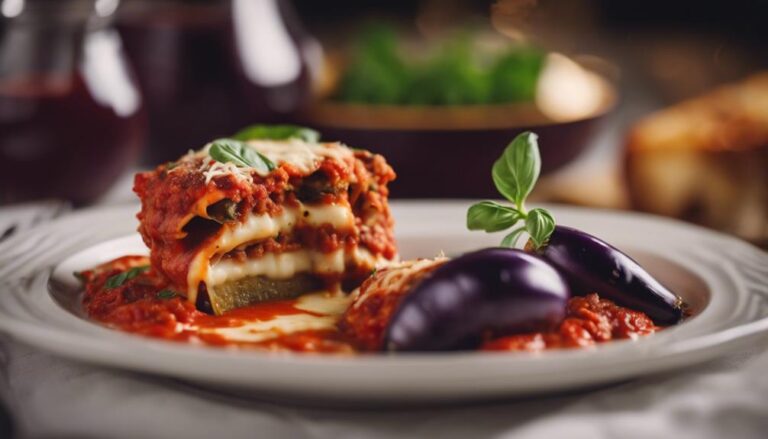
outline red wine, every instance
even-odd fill
[[[252,7],[233,11],[234,2],[226,1],[177,2],[133,2],[118,22],[118,27],[146,100],[149,118],[150,138],[145,161],[151,165],[171,160],[216,138],[231,135],[247,125],[257,123],[294,122],[298,109],[308,101],[311,86],[308,63],[302,38],[306,39],[286,0],[245,0]],[[297,63],[295,75],[279,83],[260,83],[245,72],[247,66],[254,62],[261,68],[269,70],[284,63],[287,56]],[[277,40],[284,44],[274,45],[274,35],[283,36]]]
[[[144,139],[144,114],[137,108],[129,114],[118,114],[112,105],[98,101],[96,96],[104,97],[97,92],[94,96],[81,73],[57,76],[29,76],[21,80],[0,80],[0,204],[39,198],[55,197],[68,199],[78,204],[91,202],[108,189],[125,169],[126,165],[137,157]]]
[[[214,138],[230,135],[249,122],[245,110],[245,101],[234,80],[235,74],[228,45],[229,14],[226,8],[193,5],[173,7],[158,6],[144,14],[123,17],[118,23],[118,28],[124,41],[126,52],[137,74],[138,81],[146,100],[149,119],[149,146],[145,154],[146,162],[153,165],[174,159],[192,149],[196,149]]]

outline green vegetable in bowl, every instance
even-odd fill
[[[416,65],[412,69],[410,83],[406,86],[408,90],[404,104],[439,105],[483,104],[489,101],[488,95],[489,91],[487,80],[484,74],[472,61],[472,49],[469,38],[460,38],[447,43],[437,55],[423,66]]]
[[[385,28],[373,28],[367,30],[359,42],[352,63],[347,67],[338,90],[337,99],[347,102],[382,104],[398,103],[402,100],[405,90],[403,86],[406,82],[408,77],[407,68],[397,52],[397,40],[394,32]]]
[[[469,105],[494,104],[531,101],[535,96],[536,85],[544,62],[544,53],[532,47],[516,47],[497,54],[479,54],[469,34],[458,35],[446,41],[437,51],[417,60],[407,58],[401,52],[396,34],[386,26],[369,29],[363,34],[355,48],[333,98],[341,102],[368,104],[403,105]]]
[[[495,103],[526,101],[532,101],[535,97],[535,92],[538,79],[543,66],[544,58],[539,50],[528,48],[524,48],[506,53],[497,59],[489,75],[489,80],[491,91],[489,95],[491,101]]]

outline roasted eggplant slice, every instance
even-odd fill
[[[270,279],[262,276],[254,276],[224,283],[209,289],[209,298],[213,309],[216,314],[221,314],[233,309],[268,301],[293,299],[309,292],[316,291],[322,288],[322,284],[316,277],[308,275],[298,275],[289,279],[281,280]]]

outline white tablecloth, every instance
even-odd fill
[[[409,438],[432,437],[463,438],[490,437],[539,438],[596,438],[611,437],[634,438],[766,438],[768,431],[768,352],[740,356],[683,371],[562,396],[439,408],[379,409],[332,409],[310,408],[296,404],[250,400],[214,393],[172,380],[104,369],[69,361],[2,339],[3,354],[0,358],[0,394],[13,411],[18,429],[27,437],[98,438],[248,438],[252,437],[331,438]]]
[[[376,410],[351,407],[344,409],[314,408],[295,403],[246,399],[219,394],[169,379],[106,369],[61,359],[0,336],[0,397],[12,412],[18,437],[47,438],[163,438],[258,437],[377,438],[444,437],[455,438],[494,437],[536,438],[666,437],[687,438],[767,438],[768,431],[768,338],[753,346],[753,351],[681,371],[619,384],[599,389],[549,397],[458,406]],[[127,180],[105,202],[115,202],[127,199]],[[0,217],[8,218],[8,210],[0,210]]]

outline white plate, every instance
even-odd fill
[[[682,223],[642,215],[550,206],[558,221],[593,233],[635,256],[650,271],[689,302],[696,315],[681,324],[640,340],[609,343],[592,349],[552,351],[537,355],[521,353],[457,353],[345,357],[249,352],[179,344],[144,338],[107,329],[84,319],[80,310],[79,293],[71,273],[123,254],[145,251],[135,231],[137,206],[84,210],[0,243],[0,329],[25,343],[77,360],[174,377],[254,395],[276,395],[327,400],[402,401],[447,401],[533,394],[593,386],[676,368],[727,355],[768,330],[768,254],[736,239]],[[442,251],[450,255],[499,243],[500,236],[465,231],[464,218],[468,202],[393,202],[399,245],[403,257],[430,256]]]

